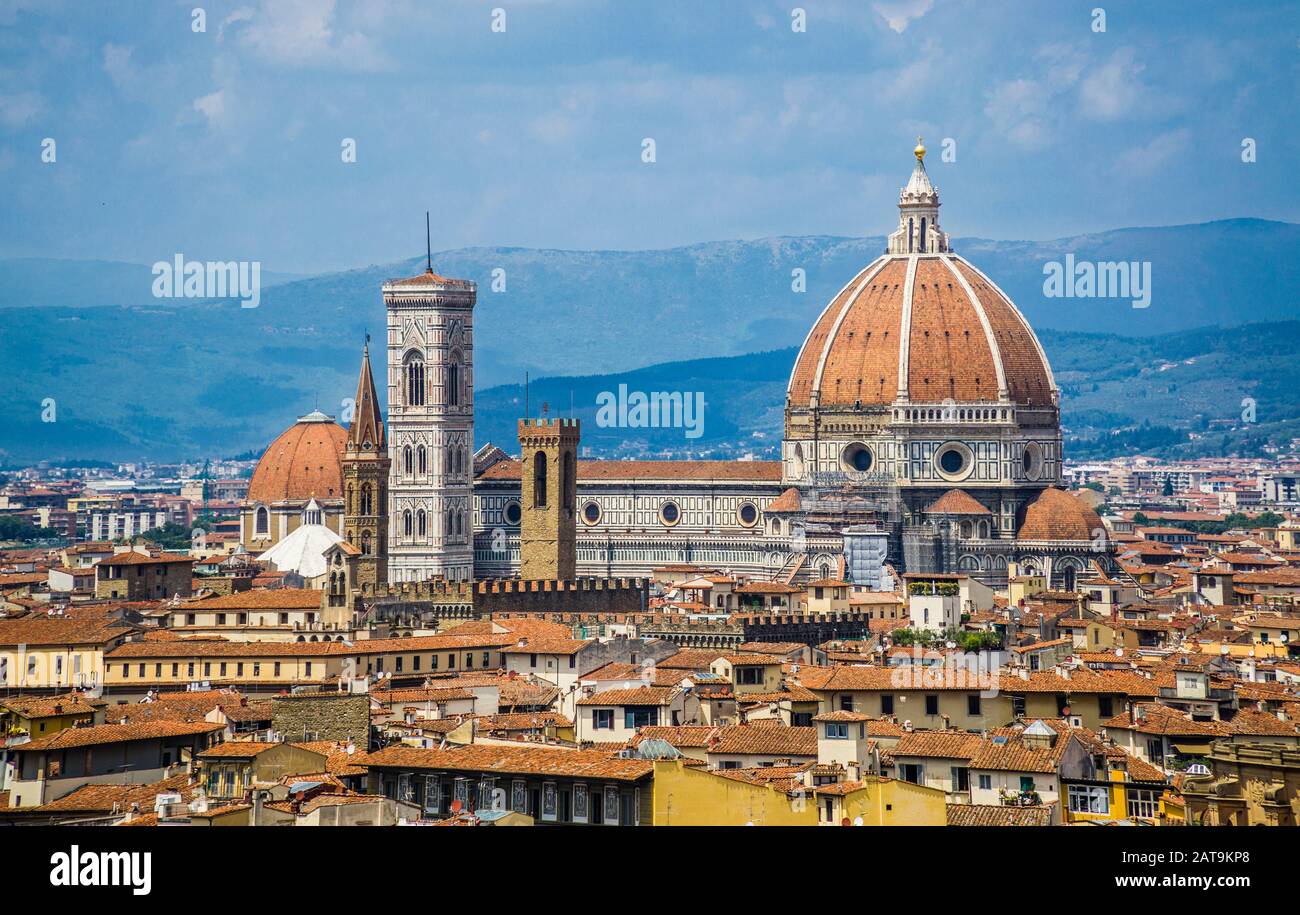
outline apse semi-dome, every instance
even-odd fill
[[[347,431],[335,422],[332,417],[317,410],[302,417],[274,440],[261,457],[251,479],[247,498],[249,502],[273,503],[283,501],[329,500],[341,498],[343,491],[341,457],[347,438]]]
[[[1106,530],[1098,514],[1081,500],[1068,492],[1054,487],[1044,488],[1035,499],[1024,507],[1016,538],[1022,541],[1081,541],[1104,540]]]

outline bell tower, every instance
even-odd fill
[[[364,348],[353,414],[341,464],[344,487],[344,539],[362,552],[356,559],[353,587],[369,584],[377,588],[387,583],[388,526],[387,521],[389,460],[386,450],[384,425],[380,417],[369,357],[368,340]]]
[[[577,419],[543,419],[520,419],[518,429],[522,460],[520,544],[521,553],[520,578],[527,580],[572,580],[576,578],[576,472],[580,425]]]

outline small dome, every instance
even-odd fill
[[[1022,517],[1017,536],[1018,540],[1045,541],[1092,541],[1100,530],[1105,537],[1105,528],[1096,512],[1068,492],[1052,487],[1045,489],[1031,502],[1022,509]]]
[[[273,503],[283,501],[303,501],[315,498],[324,500],[341,499],[343,492],[341,458],[348,433],[328,415],[316,411],[303,417],[274,440],[261,457],[251,479],[247,498],[249,502]]]

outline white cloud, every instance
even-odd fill
[[[40,95],[34,92],[27,91],[13,94],[0,94],[0,123],[7,127],[16,128],[26,123],[44,110],[44,104]]]
[[[237,10],[222,23],[222,32],[229,25],[239,25],[239,42],[267,62],[297,66],[325,65],[356,70],[378,70],[388,68],[388,63],[374,40],[363,32],[338,26],[334,0],[275,0],[262,3],[256,10],[245,7]],[[374,25],[373,16],[369,24]]]
[[[1180,128],[1157,135],[1147,144],[1126,150],[1117,157],[1115,166],[1117,171],[1128,175],[1141,176],[1152,174],[1160,170],[1177,156],[1187,149],[1192,133],[1189,128]]]
[[[225,122],[226,112],[225,90],[219,90],[208,95],[195,99],[192,105],[193,109],[203,114],[211,126],[220,126]]]
[[[1138,78],[1144,67],[1134,60],[1135,54],[1132,48],[1121,48],[1102,66],[1088,71],[1080,84],[1079,98],[1082,111],[1085,115],[1097,120],[1115,120],[1131,112],[1138,103],[1144,90]]]
[[[933,6],[933,0],[877,0],[871,6],[880,16],[884,18],[890,29],[898,33],[904,32],[910,21],[924,16]]]

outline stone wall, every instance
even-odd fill
[[[303,693],[274,697],[272,701],[272,729],[289,741],[302,740],[305,733],[312,740],[346,741],[350,739],[359,748],[369,747],[370,727],[369,697],[364,694],[330,693]]]

